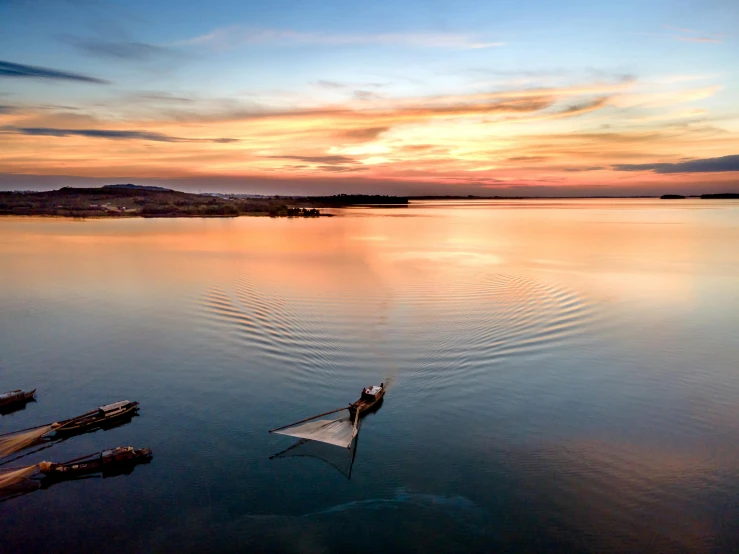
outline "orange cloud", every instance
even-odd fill
[[[232,102],[210,107],[199,100],[188,103],[188,111],[173,111],[168,107],[154,117],[136,113],[130,104],[106,106],[110,118],[95,117],[84,113],[19,106],[0,114],[0,173],[66,174],[89,177],[180,178],[203,176],[309,179],[334,179],[354,175],[395,182],[466,183],[496,187],[517,184],[590,186],[612,183],[675,181],[684,177],[613,171],[612,166],[680,162],[682,157],[713,158],[739,153],[739,134],[708,123],[710,111],[696,104],[722,92],[718,85],[680,89],[680,82],[639,82],[631,78],[609,83],[597,82],[567,87],[529,88],[424,97],[354,99],[341,104],[289,107],[243,106]]]

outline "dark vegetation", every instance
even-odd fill
[[[331,196],[314,196],[301,198],[297,200],[314,203],[326,207],[339,207],[365,205],[398,205],[400,204],[407,205],[409,201],[408,197],[403,197],[383,195],[345,194],[340,194]]]
[[[739,199],[739,193],[720,193],[716,194],[705,194],[701,195],[701,199]]]
[[[41,215],[75,217],[232,217],[243,215],[286,217],[317,217],[321,215],[314,203],[298,202],[291,199],[275,197],[241,198],[186,193],[157,187],[138,187],[131,184],[98,188],[79,188],[65,187],[59,190],[44,192],[0,192],[0,215]]]
[[[704,199],[739,199],[739,193],[715,193],[713,194],[703,194],[698,197]],[[666,194],[661,196],[661,199],[684,199],[689,197],[677,194]],[[699,196],[695,195],[688,198],[696,198]]]

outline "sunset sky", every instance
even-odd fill
[[[735,0],[511,1],[425,0],[354,2],[331,0],[210,1],[187,4],[172,1],[0,0],[0,189],[36,189],[129,182],[189,190],[287,194],[355,192],[391,194],[566,195],[626,195],[739,191],[739,2]]]

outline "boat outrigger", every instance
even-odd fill
[[[24,391],[20,389],[15,390],[0,394],[0,409],[4,408],[8,408],[15,405],[31,401],[35,395],[36,389],[29,391]]]
[[[379,386],[373,386],[363,389],[362,394],[358,400],[345,407],[319,414],[269,431],[271,433],[281,434],[331,444],[349,449],[358,432],[359,422],[360,417],[379,407],[386,390],[384,383]],[[342,417],[335,419],[317,419],[337,412],[349,410],[349,417]]]

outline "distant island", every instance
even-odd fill
[[[331,215],[321,213],[320,208],[331,208],[361,205],[408,205],[408,198],[376,195],[346,195],[303,197],[256,196],[219,194],[193,194],[160,187],[129,184],[114,184],[96,188],[64,187],[58,190],[41,192],[14,192],[0,191],[0,215],[84,217],[227,217],[250,216],[293,217],[315,217]]]
[[[704,194],[699,197],[702,199],[739,199],[739,193],[720,193],[716,194]]]
[[[660,198],[669,200],[676,199],[697,198],[704,199],[739,199],[739,193],[716,193],[712,194],[706,194],[691,196],[687,196],[676,194],[666,194],[661,196]]]

